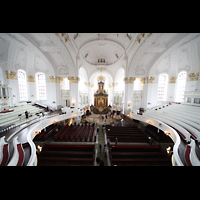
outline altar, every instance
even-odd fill
[[[96,92],[94,94],[94,108],[93,112],[95,113],[99,113],[106,114],[108,113],[108,92],[104,90],[104,81],[102,80],[100,81],[98,81],[98,88]]]

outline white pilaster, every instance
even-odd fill
[[[145,109],[146,111],[147,107],[147,98],[148,88],[147,77],[145,77],[145,82],[143,84],[142,98],[141,103],[141,107]]]
[[[124,102],[124,114],[127,115],[131,112],[131,107],[133,103],[132,99],[134,98],[132,98],[133,94],[133,83],[126,83],[125,81],[125,87]]]
[[[70,83],[70,107],[74,107],[78,108],[79,104],[79,92],[78,83]]]

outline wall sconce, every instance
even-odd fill
[[[43,148],[39,145],[37,147],[38,149],[38,153],[41,153],[42,149]]]
[[[128,104],[129,107],[131,104],[131,102],[126,103]]]
[[[34,97],[34,95],[31,95],[31,97]]]
[[[124,105],[124,102],[122,102],[122,105]]]
[[[146,122],[150,124],[153,124],[152,121],[148,120]]]
[[[15,97],[15,95],[12,96]]]
[[[51,102],[54,103],[55,103],[55,101]]]
[[[163,132],[168,136],[170,135],[170,133],[166,131]]]
[[[75,106],[75,101],[72,101],[72,105]]]
[[[167,153],[169,154],[173,152],[171,149],[170,145],[168,148],[166,148]]]

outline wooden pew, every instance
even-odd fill
[[[94,145],[54,145],[48,144],[50,145],[45,145],[42,152],[38,156],[38,166],[42,165],[51,166],[77,166],[92,166],[94,163]]]
[[[0,137],[0,166],[6,166],[7,163],[9,158],[9,145],[6,141],[5,143],[5,137],[4,135],[1,139]]]
[[[18,136],[17,138],[16,136],[13,140],[13,142],[14,152],[12,157],[10,161],[7,166],[22,166],[24,161],[25,155],[23,148],[21,143],[17,141]]]

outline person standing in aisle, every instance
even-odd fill
[[[107,150],[106,146],[104,150],[105,154],[105,159],[107,156]]]
[[[115,145],[117,145],[118,141],[117,137],[115,140]]]
[[[100,144],[99,144],[100,154],[101,152],[102,145]]]
[[[28,119],[28,111],[27,110],[25,111],[26,119]]]
[[[98,154],[96,160],[96,161],[99,166],[100,163],[100,158]]]
[[[104,166],[104,163],[103,158],[101,158],[99,166]]]
[[[110,146],[110,141],[108,137],[107,142],[108,149]]]
[[[106,147],[106,142],[104,145],[104,152]]]
[[[44,118],[44,109],[42,109],[42,114]]]

